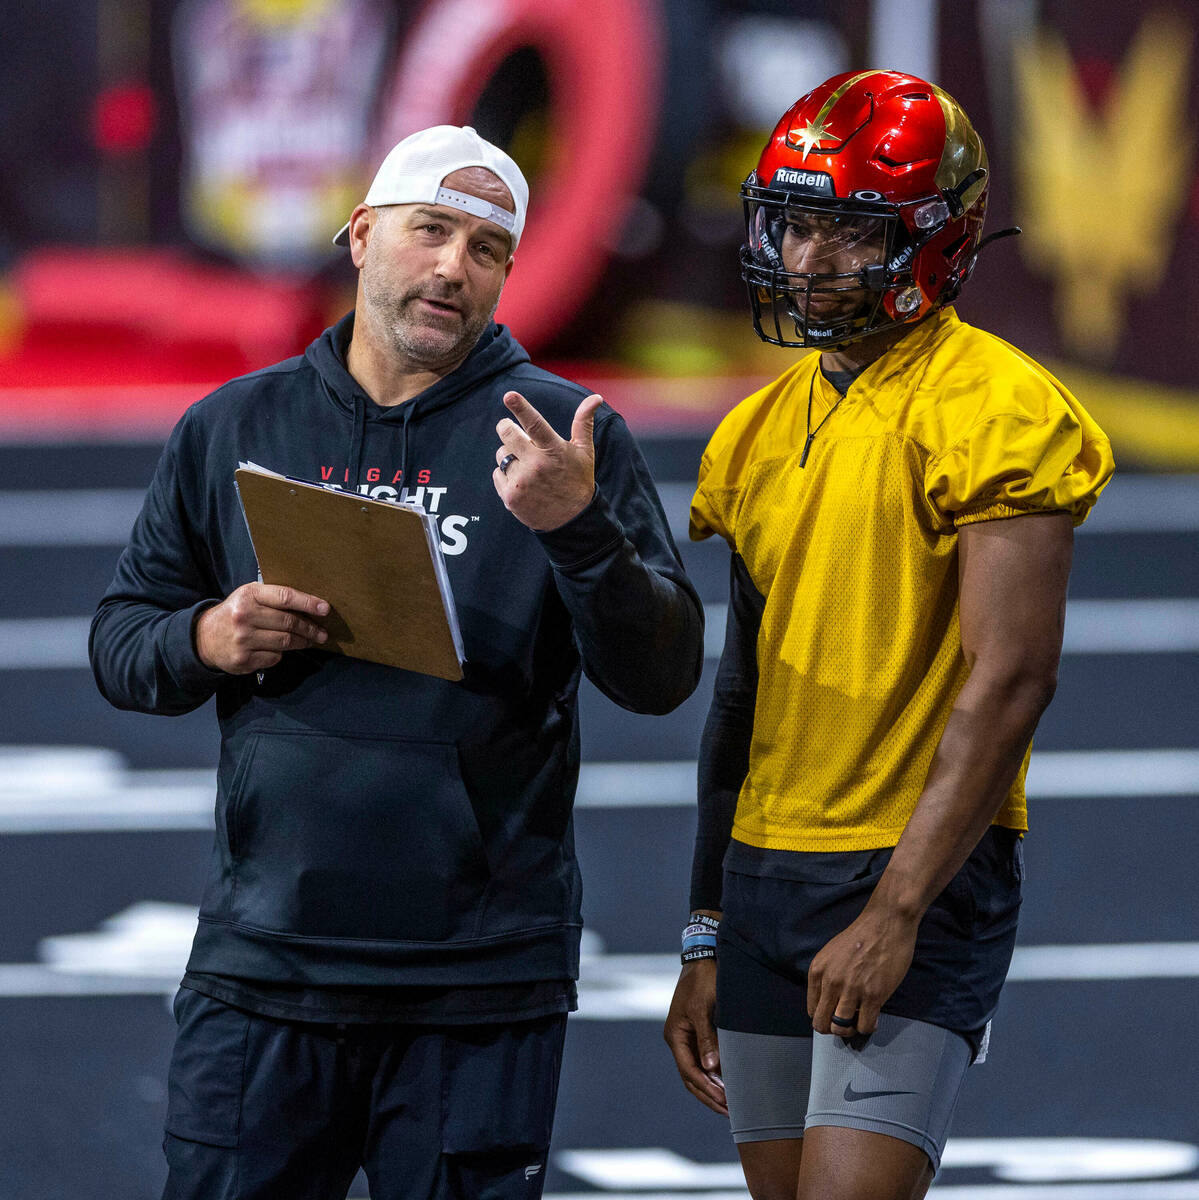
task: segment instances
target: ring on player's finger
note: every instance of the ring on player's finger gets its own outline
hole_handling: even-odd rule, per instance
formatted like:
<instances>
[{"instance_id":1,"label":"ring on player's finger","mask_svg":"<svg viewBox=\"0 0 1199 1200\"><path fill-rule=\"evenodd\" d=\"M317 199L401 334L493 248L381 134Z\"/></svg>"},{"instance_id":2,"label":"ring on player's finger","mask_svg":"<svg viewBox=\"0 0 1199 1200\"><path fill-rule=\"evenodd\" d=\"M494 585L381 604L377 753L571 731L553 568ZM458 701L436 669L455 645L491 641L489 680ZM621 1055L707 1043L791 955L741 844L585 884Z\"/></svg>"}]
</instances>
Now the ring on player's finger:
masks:
<instances>
[{"instance_id":1,"label":"ring on player's finger","mask_svg":"<svg viewBox=\"0 0 1199 1200\"><path fill-rule=\"evenodd\" d=\"M512 462L517 461L517 455L510 453L502 458L498 465L500 472L506 475L508 469Z\"/></svg>"},{"instance_id":2,"label":"ring on player's finger","mask_svg":"<svg viewBox=\"0 0 1199 1200\"><path fill-rule=\"evenodd\" d=\"M849 1018L843 1018L833 1014L830 1019L833 1025L843 1028L852 1028L856 1027L856 1015Z\"/></svg>"}]
</instances>

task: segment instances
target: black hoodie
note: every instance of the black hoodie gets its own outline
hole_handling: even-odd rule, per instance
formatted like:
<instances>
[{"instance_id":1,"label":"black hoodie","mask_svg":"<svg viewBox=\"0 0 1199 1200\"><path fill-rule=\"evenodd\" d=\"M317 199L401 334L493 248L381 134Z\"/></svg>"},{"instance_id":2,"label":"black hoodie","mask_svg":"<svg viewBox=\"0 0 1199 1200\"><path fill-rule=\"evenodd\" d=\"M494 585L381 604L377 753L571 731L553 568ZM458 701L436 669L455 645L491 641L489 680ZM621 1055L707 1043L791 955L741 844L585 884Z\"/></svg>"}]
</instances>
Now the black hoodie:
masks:
<instances>
[{"instance_id":1,"label":"black hoodie","mask_svg":"<svg viewBox=\"0 0 1199 1200\"><path fill-rule=\"evenodd\" d=\"M558 530L534 534L505 509L491 482L505 391L519 390L565 437L585 389L537 368L506 329L492 324L460 367L405 404L383 409L369 399L344 365L354 319L351 313L296 358L230 382L187 410L165 448L130 540L91 626L91 660L100 691L117 707L170 715L193 710L215 692L221 731L215 846L188 970L257 981L316 986L498 984L577 977L581 892L570 817L579 767L577 692L581 668L615 702L633 711L663 714L694 690L702 664L702 608L682 568L648 470L620 415L603 405L595 418L597 492L587 509ZM232 479L239 460L370 495L418 500L437 517L467 656L464 681L456 683L317 650L290 652L261 679L209 670L196 658L191 629L202 610L257 577L257 566ZM403 620L404 596L395 595L396 620Z\"/></svg>"}]
</instances>

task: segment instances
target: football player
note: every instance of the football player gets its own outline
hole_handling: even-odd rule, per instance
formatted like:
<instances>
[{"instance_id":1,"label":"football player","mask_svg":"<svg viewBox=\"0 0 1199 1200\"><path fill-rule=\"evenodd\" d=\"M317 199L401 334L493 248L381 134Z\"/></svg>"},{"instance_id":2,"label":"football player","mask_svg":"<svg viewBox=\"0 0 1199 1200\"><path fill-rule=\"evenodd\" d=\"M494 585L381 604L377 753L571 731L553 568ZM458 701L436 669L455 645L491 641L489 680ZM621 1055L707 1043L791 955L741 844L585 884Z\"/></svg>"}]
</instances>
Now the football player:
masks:
<instances>
[{"instance_id":1,"label":"football player","mask_svg":"<svg viewBox=\"0 0 1199 1200\"><path fill-rule=\"evenodd\" d=\"M972 273L982 247L989 178L986 150L962 108L938 86L899 71L838 74L785 112L742 189L747 237L740 256L755 329L769 343L807 351L722 421L704 453L691 510L691 537L722 536L733 554L726 640L700 754L699 825L681 975L664 1032L688 1091L729 1120L754 1200L913 1200L933 1181L966 1068L981 1059L1014 944L1021 888L1025 769L1033 731L1055 688L1074 527L1083 521L1114 468L1108 440L1072 395L1043 368L1007 343L962 321L950 305Z\"/></svg>"}]
</instances>

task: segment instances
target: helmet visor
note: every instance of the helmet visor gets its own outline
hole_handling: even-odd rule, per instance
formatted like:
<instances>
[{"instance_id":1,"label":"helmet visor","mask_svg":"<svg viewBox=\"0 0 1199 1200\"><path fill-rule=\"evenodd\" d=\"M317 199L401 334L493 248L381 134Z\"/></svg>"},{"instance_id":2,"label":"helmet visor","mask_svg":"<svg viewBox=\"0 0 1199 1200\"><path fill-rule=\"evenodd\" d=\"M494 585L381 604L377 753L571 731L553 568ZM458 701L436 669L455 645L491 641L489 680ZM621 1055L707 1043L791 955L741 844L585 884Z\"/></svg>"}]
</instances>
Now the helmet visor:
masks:
<instances>
[{"instance_id":1,"label":"helmet visor","mask_svg":"<svg viewBox=\"0 0 1199 1200\"><path fill-rule=\"evenodd\" d=\"M833 273L848 273L882 263L886 238L886 221L880 217L845 216L808 212L792 208L785 211L782 247L784 265L794 262Z\"/></svg>"},{"instance_id":2,"label":"helmet visor","mask_svg":"<svg viewBox=\"0 0 1199 1200\"><path fill-rule=\"evenodd\" d=\"M846 202L805 204L793 196L782 199L745 195L747 241L743 253L743 275L750 287L756 325L764 338L786 345L833 345L858 337L875 326L889 274L886 268L896 237L898 219L894 211L872 211ZM783 325L795 324L795 339L782 335Z\"/></svg>"},{"instance_id":3,"label":"helmet visor","mask_svg":"<svg viewBox=\"0 0 1199 1200\"><path fill-rule=\"evenodd\" d=\"M762 266L784 271L790 275L829 277L829 284L843 276L850 283L868 266L881 266L885 263L892 220L885 216L787 204L747 201L748 247L752 257ZM817 278L817 287L825 281Z\"/></svg>"}]
</instances>

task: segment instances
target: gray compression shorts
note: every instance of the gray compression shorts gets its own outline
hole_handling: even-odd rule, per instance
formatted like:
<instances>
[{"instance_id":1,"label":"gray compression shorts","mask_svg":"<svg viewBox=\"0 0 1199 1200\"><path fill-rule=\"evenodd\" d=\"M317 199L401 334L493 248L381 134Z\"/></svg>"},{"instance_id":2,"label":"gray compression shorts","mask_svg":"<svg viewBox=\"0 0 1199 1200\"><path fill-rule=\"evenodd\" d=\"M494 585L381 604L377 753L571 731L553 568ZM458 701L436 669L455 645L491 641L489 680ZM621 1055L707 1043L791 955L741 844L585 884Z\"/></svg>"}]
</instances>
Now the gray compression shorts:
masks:
<instances>
[{"instance_id":1,"label":"gray compression shorts","mask_svg":"<svg viewBox=\"0 0 1199 1200\"><path fill-rule=\"evenodd\" d=\"M840 1126L885 1134L919 1146L938 1170L950 1122L973 1052L963 1036L925 1022L883 1013L874 1034L847 1040L834 1035L790 1036L718 1030L720 1061L734 1139L738 1143L803 1137L805 1130L814 1126Z\"/></svg>"}]
</instances>

